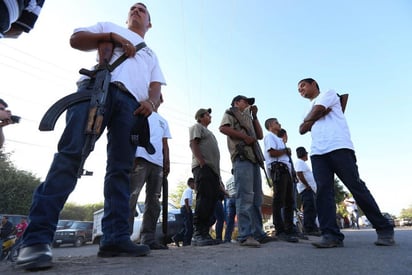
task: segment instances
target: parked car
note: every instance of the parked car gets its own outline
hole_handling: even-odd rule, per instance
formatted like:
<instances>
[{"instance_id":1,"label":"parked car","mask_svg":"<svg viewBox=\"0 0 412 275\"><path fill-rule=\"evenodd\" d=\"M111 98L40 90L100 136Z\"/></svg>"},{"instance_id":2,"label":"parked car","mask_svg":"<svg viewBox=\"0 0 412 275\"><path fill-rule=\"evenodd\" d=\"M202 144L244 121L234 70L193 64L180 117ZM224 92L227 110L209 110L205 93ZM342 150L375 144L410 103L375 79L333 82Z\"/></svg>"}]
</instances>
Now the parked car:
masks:
<instances>
[{"instance_id":1,"label":"parked car","mask_svg":"<svg viewBox=\"0 0 412 275\"><path fill-rule=\"evenodd\" d=\"M52 246L56 248L63 244L72 244L77 247L81 246L87 242L92 241L93 222L87 221L75 221L69 228L65 229L56 230Z\"/></svg>"},{"instance_id":2,"label":"parked car","mask_svg":"<svg viewBox=\"0 0 412 275\"><path fill-rule=\"evenodd\" d=\"M404 218L403 218L399 221L399 225L402 226L412 226L412 219Z\"/></svg>"},{"instance_id":3,"label":"parked car","mask_svg":"<svg viewBox=\"0 0 412 275\"><path fill-rule=\"evenodd\" d=\"M390 224L394 227L396 226L395 223L394 219L390 214L386 212L382 212L382 215L388 220Z\"/></svg>"},{"instance_id":4,"label":"parked car","mask_svg":"<svg viewBox=\"0 0 412 275\"><path fill-rule=\"evenodd\" d=\"M66 229L71 227L71 225L76 221L74 220L59 220L57 226L56 230Z\"/></svg>"},{"instance_id":5,"label":"parked car","mask_svg":"<svg viewBox=\"0 0 412 275\"><path fill-rule=\"evenodd\" d=\"M155 237L158 242L163 244L172 242L171 237L179 232L183 226L183 218L180 213L180 209L169 203L168 206L168 233L165 239L162 230L162 213L160 213L159 219L156 228L156 233ZM144 210L144 202L138 202L136 206L136 215L134 221L133 229L133 233L130 237L132 241L137 242L140 240L140 230L142 222ZM100 239L103 234L101 228L101 221L103 217L104 213L104 209L101 209L94 212L94 223L92 241L95 244L99 243Z\"/></svg>"}]
</instances>

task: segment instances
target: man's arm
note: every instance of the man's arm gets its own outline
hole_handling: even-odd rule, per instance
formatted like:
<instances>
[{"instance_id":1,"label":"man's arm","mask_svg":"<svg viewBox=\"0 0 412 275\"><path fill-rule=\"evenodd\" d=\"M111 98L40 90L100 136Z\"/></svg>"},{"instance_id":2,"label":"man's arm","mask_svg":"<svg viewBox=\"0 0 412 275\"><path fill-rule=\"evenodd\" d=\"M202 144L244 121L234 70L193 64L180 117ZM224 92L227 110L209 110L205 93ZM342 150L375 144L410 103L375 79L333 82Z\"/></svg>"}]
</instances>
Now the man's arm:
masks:
<instances>
[{"instance_id":1,"label":"man's arm","mask_svg":"<svg viewBox=\"0 0 412 275\"><path fill-rule=\"evenodd\" d=\"M270 156L273 157L279 157L283 155L285 155L285 154L290 156L291 153L290 148L278 149L280 150L276 149L275 149L272 148L268 150Z\"/></svg>"},{"instance_id":2,"label":"man's arm","mask_svg":"<svg viewBox=\"0 0 412 275\"><path fill-rule=\"evenodd\" d=\"M257 115L258 109L256 105L254 105L252 106L251 107L252 121L256 136L257 139L259 140L263 139L263 131L261 126L258 120Z\"/></svg>"},{"instance_id":3,"label":"man's arm","mask_svg":"<svg viewBox=\"0 0 412 275\"><path fill-rule=\"evenodd\" d=\"M311 187L305 178L303 172L299 171L297 172L296 173L296 174L301 183L303 183L306 187L306 189L311 189Z\"/></svg>"},{"instance_id":4,"label":"man's arm","mask_svg":"<svg viewBox=\"0 0 412 275\"><path fill-rule=\"evenodd\" d=\"M223 125L219 127L220 132L232 138L242 140L248 145L252 144L257 141L256 139L252 137L247 135L247 134L240 131L234 129L228 125Z\"/></svg>"},{"instance_id":5,"label":"man's arm","mask_svg":"<svg viewBox=\"0 0 412 275\"><path fill-rule=\"evenodd\" d=\"M330 112L330 109L326 109L324 106L320 105L314 105L310 112L309 113L305 118L303 122L299 127L299 131L302 135L306 133L311 130L311 128L316 121Z\"/></svg>"},{"instance_id":6,"label":"man's arm","mask_svg":"<svg viewBox=\"0 0 412 275\"><path fill-rule=\"evenodd\" d=\"M147 100L140 102L140 106L135 110L134 115L141 115L148 116L153 112L151 111L155 111L160 104L161 87L161 83L159 82L152 82L150 83L149 92L149 97Z\"/></svg>"},{"instance_id":7,"label":"man's arm","mask_svg":"<svg viewBox=\"0 0 412 275\"><path fill-rule=\"evenodd\" d=\"M187 197L184 201L185 203L185 207L187 211L187 212L191 212L191 208L189 204L189 200Z\"/></svg>"},{"instance_id":8,"label":"man's arm","mask_svg":"<svg viewBox=\"0 0 412 275\"><path fill-rule=\"evenodd\" d=\"M195 138L195 139L190 140L190 147L193 154L198 161L200 165L200 167L203 167L205 165L205 161L201 153L199 145L200 140L199 138Z\"/></svg>"}]
</instances>

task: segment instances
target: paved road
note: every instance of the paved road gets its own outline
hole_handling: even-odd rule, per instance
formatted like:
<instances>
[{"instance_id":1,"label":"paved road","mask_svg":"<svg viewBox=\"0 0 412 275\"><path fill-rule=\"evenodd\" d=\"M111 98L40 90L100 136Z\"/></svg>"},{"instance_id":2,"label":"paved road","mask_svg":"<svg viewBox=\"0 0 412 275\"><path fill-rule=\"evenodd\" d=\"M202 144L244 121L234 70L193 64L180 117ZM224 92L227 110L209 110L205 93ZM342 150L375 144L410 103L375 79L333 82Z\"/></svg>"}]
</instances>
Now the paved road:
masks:
<instances>
[{"instance_id":1,"label":"paved road","mask_svg":"<svg viewBox=\"0 0 412 275\"><path fill-rule=\"evenodd\" d=\"M313 237L307 241L302 241L296 244L281 242L268 243L259 248L247 248L234 244L225 244L208 247L190 247L178 248L174 246L170 246L169 250L153 251L148 257L130 258L96 258L98 245L88 245L80 248L66 247L53 249L55 266L38 274L175 274L301 274L309 275L314 274L400 274L412 274L412 229L396 229L396 237L397 245L393 247L376 247L373 243L377 237L372 229L360 230L344 230L346 237L343 248L325 249L316 249L309 243L319 238ZM22 272L9 263L1 263L0 268L0 274L14 274Z\"/></svg>"}]
</instances>

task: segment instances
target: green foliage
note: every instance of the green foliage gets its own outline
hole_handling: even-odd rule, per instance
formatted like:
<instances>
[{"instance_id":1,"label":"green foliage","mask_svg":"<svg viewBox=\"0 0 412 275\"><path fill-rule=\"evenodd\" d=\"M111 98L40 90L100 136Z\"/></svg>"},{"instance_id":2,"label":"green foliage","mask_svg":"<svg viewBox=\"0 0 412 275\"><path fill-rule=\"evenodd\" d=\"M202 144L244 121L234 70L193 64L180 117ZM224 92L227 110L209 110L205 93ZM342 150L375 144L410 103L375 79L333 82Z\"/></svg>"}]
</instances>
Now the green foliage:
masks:
<instances>
[{"instance_id":1,"label":"green foliage","mask_svg":"<svg viewBox=\"0 0 412 275\"><path fill-rule=\"evenodd\" d=\"M401 210L400 214L400 218L403 218L412 219L412 205L410 205L409 208L403 209Z\"/></svg>"},{"instance_id":2,"label":"green foliage","mask_svg":"<svg viewBox=\"0 0 412 275\"><path fill-rule=\"evenodd\" d=\"M103 208L104 204L103 202L95 204L80 205L73 203L66 203L63 209L60 214L60 219L80 220L81 221L93 221L93 213L98 210Z\"/></svg>"},{"instance_id":3,"label":"green foliage","mask_svg":"<svg viewBox=\"0 0 412 275\"><path fill-rule=\"evenodd\" d=\"M186 182L179 182L177 186L175 191L173 193L169 194L169 202L170 202L179 209L181 207L180 203L182 195L185 189L188 187Z\"/></svg>"},{"instance_id":4,"label":"green foliage","mask_svg":"<svg viewBox=\"0 0 412 275\"><path fill-rule=\"evenodd\" d=\"M9 159L9 155L0 150L0 213L28 215L32 199L33 192L40 183L40 179L35 177L32 173L16 169Z\"/></svg>"}]
</instances>

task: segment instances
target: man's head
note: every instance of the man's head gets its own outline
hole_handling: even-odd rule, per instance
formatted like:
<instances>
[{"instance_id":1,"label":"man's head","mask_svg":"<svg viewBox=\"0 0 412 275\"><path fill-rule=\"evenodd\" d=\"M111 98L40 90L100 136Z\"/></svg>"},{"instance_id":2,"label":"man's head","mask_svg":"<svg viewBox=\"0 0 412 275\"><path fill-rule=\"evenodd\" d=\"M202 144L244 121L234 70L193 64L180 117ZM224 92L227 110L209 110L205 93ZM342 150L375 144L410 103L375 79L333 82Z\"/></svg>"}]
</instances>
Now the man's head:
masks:
<instances>
[{"instance_id":1,"label":"man's head","mask_svg":"<svg viewBox=\"0 0 412 275\"><path fill-rule=\"evenodd\" d=\"M151 22L149 11L148 11L146 6L142 3L136 3L130 8L128 16L127 25L128 23L128 28L136 32L142 36L143 38L148 29L152 27Z\"/></svg>"},{"instance_id":2,"label":"man's head","mask_svg":"<svg viewBox=\"0 0 412 275\"><path fill-rule=\"evenodd\" d=\"M280 139L281 137L283 141L285 143L287 143L288 138L287 131L284 129L282 128L278 131L277 135Z\"/></svg>"},{"instance_id":3,"label":"man's head","mask_svg":"<svg viewBox=\"0 0 412 275\"><path fill-rule=\"evenodd\" d=\"M300 147L296 148L296 151L297 157L301 159L307 157L308 153L304 147Z\"/></svg>"},{"instance_id":4,"label":"man's head","mask_svg":"<svg viewBox=\"0 0 412 275\"><path fill-rule=\"evenodd\" d=\"M276 134L280 131L281 127L281 125L276 118L270 118L265 121L265 128L269 131Z\"/></svg>"},{"instance_id":5,"label":"man's head","mask_svg":"<svg viewBox=\"0 0 412 275\"><path fill-rule=\"evenodd\" d=\"M195 182L194 178L189 178L187 181L187 185L192 189L194 189L195 183Z\"/></svg>"},{"instance_id":6,"label":"man's head","mask_svg":"<svg viewBox=\"0 0 412 275\"><path fill-rule=\"evenodd\" d=\"M206 109L202 108L196 112L195 117L196 121L201 124L206 126L211 123L211 115L210 115L212 111L211 108Z\"/></svg>"},{"instance_id":7,"label":"man's head","mask_svg":"<svg viewBox=\"0 0 412 275\"><path fill-rule=\"evenodd\" d=\"M245 96L241 95L237 95L232 99L231 106L234 107L239 107L242 111L250 105L253 105L255 101L255 98L248 98Z\"/></svg>"},{"instance_id":8,"label":"man's head","mask_svg":"<svg viewBox=\"0 0 412 275\"><path fill-rule=\"evenodd\" d=\"M8 216L3 216L2 219L2 221L1 221L4 226L5 222L6 224L8 220Z\"/></svg>"},{"instance_id":9,"label":"man's head","mask_svg":"<svg viewBox=\"0 0 412 275\"><path fill-rule=\"evenodd\" d=\"M298 86L298 90L302 97L310 99L314 99L320 92L318 83L313 79L311 78L307 78L299 81Z\"/></svg>"}]
</instances>

